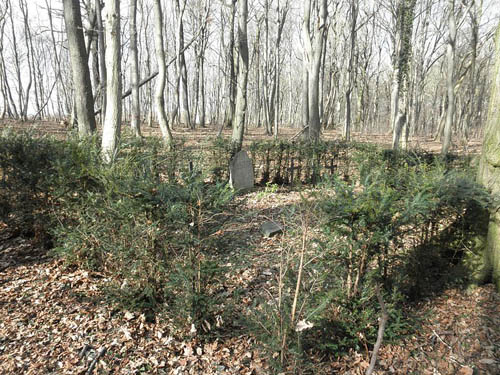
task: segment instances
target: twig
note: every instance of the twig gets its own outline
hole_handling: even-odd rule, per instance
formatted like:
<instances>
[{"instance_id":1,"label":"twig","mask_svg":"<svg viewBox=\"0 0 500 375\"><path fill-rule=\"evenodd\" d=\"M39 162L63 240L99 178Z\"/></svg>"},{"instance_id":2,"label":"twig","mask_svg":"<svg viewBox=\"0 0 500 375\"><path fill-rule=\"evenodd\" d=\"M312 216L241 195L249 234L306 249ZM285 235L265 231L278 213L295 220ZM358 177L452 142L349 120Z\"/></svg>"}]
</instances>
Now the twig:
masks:
<instances>
[{"instance_id":1,"label":"twig","mask_svg":"<svg viewBox=\"0 0 500 375\"><path fill-rule=\"evenodd\" d=\"M91 375L96 365L98 360L106 353L107 349L106 347L102 347L96 355L92 362L91 363L86 373L86 375Z\"/></svg>"},{"instance_id":2,"label":"twig","mask_svg":"<svg viewBox=\"0 0 500 375\"><path fill-rule=\"evenodd\" d=\"M297 304L300 288L302 276L306 243L308 224L306 221L306 218L303 218L302 229L303 233L302 234L302 243L300 255L300 260L297 279L292 307L291 314L291 323L294 324Z\"/></svg>"},{"instance_id":3,"label":"twig","mask_svg":"<svg viewBox=\"0 0 500 375\"><path fill-rule=\"evenodd\" d=\"M453 350L453 348L442 339L437 332L433 329L432 330L432 331L434 335L437 339L451 350Z\"/></svg>"},{"instance_id":4,"label":"twig","mask_svg":"<svg viewBox=\"0 0 500 375\"><path fill-rule=\"evenodd\" d=\"M374 346L369 366L364 375L371 375L374 370L377 358L378 352L382 343L386 324L388 319L388 315L383 298L381 294L379 285L377 283L376 289L376 293L381 309L381 315L379 323L379 327L376 342Z\"/></svg>"},{"instance_id":5,"label":"twig","mask_svg":"<svg viewBox=\"0 0 500 375\"><path fill-rule=\"evenodd\" d=\"M309 127L309 125L306 126L300 130L300 131L290 138L290 141L292 141L306 131Z\"/></svg>"},{"instance_id":6,"label":"twig","mask_svg":"<svg viewBox=\"0 0 500 375\"><path fill-rule=\"evenodd\" d=\"M79 361L81 360L92 347L90 344L85 344L81 351L80 350L79 357Z\"/></svg>"}]
</instances>

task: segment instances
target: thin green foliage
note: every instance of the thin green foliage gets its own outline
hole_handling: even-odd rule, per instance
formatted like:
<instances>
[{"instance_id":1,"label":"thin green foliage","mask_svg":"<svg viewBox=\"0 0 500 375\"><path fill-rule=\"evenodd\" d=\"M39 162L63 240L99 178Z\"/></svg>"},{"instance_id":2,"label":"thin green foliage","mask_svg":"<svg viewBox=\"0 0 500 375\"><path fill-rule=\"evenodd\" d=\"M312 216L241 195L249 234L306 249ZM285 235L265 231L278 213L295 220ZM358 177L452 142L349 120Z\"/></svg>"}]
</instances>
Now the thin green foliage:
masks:
<instances>
[{"instance_id":1,"label":"thin green foliage","mask_svg":"<svg viewBox=\"0 0 500 375\"><path fill-rule=\"evenodd\" d=\"M217 244L211 235L221 227L217 217L232 198L233 192L223 184L207 184L201 171L190 168L181 151L167 151L155 140L138 141L126 139L121 143L113 163L109 165L102 163L96 139L61 141L33 138L28 135L10 135L1 139L0 166L3 174L1 199L12 203L3 213L5 220L26 211L20 219L25 226L29 226L25 219L26 214L43 217L43 225L50 234L54 246L53 253L63 257L67 263L102 273L109 281L106 287L109 296L127 308L153 310L165 306L178 313L180 325L210 320L218 305L215 282L220 282L221 270L213 260L217 250ZM179 166L183 161L186 167L173 169L172 165Z\"/></svg>"},{"instance_id":2,"label":"thin green foliage","mask_svg":"<svg viewBox=\"0 0 500 375\"><path fill-rule=\"evenodd\" d=\"M380 311L375 293L375 285L383 285L382 292L389 315L389 320L385 332L385 341L396 341L401 337L411 333L415 323L405 312L404 302L411 298L433 291L432 284L444 274L459 263L464 251L454 244L471 235L473 228L464 224L472 208L488 206L490 198L487 193L469 177L475 175L466 169L452 168L450 164L435 158L420 159L418 154L388 154L372 148L357 151L352 159L357 171L348 182L337 176L322 181L316 194L304 201L295 231L289 230L284 242L279 274L270 303L268 295L255 305L251 321L254 332L265 344L270 354L277 353L275 366L276 372L293 370L300 373L307 365L310 351L321 351L325 354L336 355L353 349L369 356L369 352L377 337L377 322ZM308 232L305 250L301 251L300 237ZM294 316L293 309L296 289L298 292L298 310ZM306 212L309 218L307 227L300 225ZM423 271L425 267L440 275L431 275ZM299 262L301 254L305 254L305 261ZM290 212L287 217L292 218L298 214ZM439 261L430 267L429 262Z\"/></svg>"}]
</instances>

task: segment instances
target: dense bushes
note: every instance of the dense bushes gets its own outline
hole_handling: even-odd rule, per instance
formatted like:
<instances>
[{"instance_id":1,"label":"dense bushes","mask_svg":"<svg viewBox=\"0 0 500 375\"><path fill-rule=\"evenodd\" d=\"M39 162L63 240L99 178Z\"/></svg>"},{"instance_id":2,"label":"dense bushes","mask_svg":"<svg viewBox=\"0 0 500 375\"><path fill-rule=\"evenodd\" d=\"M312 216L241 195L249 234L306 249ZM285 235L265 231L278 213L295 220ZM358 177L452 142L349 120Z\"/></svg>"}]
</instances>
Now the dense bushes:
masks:
<instances>
[{"instance_id":1,"label":"dense bushes","mask_svg":"<svg viewBox=\"0 0 500 375\"><path fill-rule=\"evenodd\" d=\"M402 301L423 296L436 285L443 286L455 276L465 277L460 262L480 225L478 213L489 204L489 196L469 177L475 175L459 160L442 160L431 155L415 153L400 154L380 150L374 146L321 144L306 147L282 142L253 144L250 150L255 159L263 162L262 170L269 182L280 176L286 180L287 166L292 157L313 169L327 161L333 151L346 152L342 157L349 174L317 172L317 189L285 212L288 227L281 244L281 254L274 261L276 283L268 290L261 289L262 297L250 310L249 330L263 341L280 369L305 368L310 350L334 355L351 350L367 351L376 338L379 305L374 292L379 285L390 316L385 336L386 340L396 339L409 331L409 322L402 309ZM197 153L176 149L167 153L156 140L124 140L112 165L102 164L96 139L63 141L12 134L0 138L1 204L0 219L24 235L35 236L39 227L52 240L53 250L72 265L97 271L106 277L108 295L125 307L153 311L161 306L169 309L182 325L198 324L213 325L215 317L228 302L223 291L225 270L220 265L218 237L211 235L220 229L224 210L232 198L232 192L224 184L229 150L222 141Z\"/></svg>"},{"instance_id":2,"label":"dense bushes","mask_svg":"<svg viewBox=\"0 0 500 375\"><path fill-rule=\"evenodd\" d=\"M350 161L352 156L357 150L374 149L374 146L355 144L350 144L340 141L328 141L313 143L301 141L295 142L284 140L275 140L271 141L254 141L249 145L247 150L253 162L255 179L259 185L264 185L268 183L285 184L299 183L314 184L320 181L322 176L336 174L348 179L350 172ZM219 178L228 179L228 164L231 154L231 145L229 140L218 138L208 140L205 146L206 154L207 155L205 169L208 169L215 179Z\"/></svg>"},{"instance_id":3,"label":"dense bushes","mask_svg":"<svg viewBox=\"0 0 500 375\"><path fill-rule=\"evenodd\" d=\"M385 335L386 340L396 339L409 332L409 320L402 310L403 302L435 291L436 286L444 287L460 264L466 249L463 240L472 236L474 230L469 221L471 212L488 206L489 198L485 191L471 180L472 171L451 169L438 158L419 163L417 155L405 154L389 158L382 152L371 152L358 155L363 161L357 163L357 178L348 182L336 177L323 182L316 194L304 200L294 234L290 232L283 248L275 303L257 304L253 314L254 328L271 352L281 352L278 369L303 367L309 349L320 350L333 355L351 349L363 351L375 342L380 308L375 295L376 285L380 285L390 317ZM456 275L463 279L467 274Z\"/></svg>"},{"instance_id":4,"label":"dense bushes","mask_svg":"<svg viewBox=\"0 0 500 375\"><path fill-rule=\"evenodd\" d=\"M53 251L63 256L67 263L101 272L109 278L108 292L129 308L142 308L153 309L165 301L171 309L181 311L185 317L187 311L192 319L210 319L207 315L216 304L205 297L213 292L212 281L219 270L211 258L215 247L209 235L218 229L217 215L232 197L232 192L222 184L206 184L198 170L173 171L170 166L177 155L170 153L160 153L155 141L146 145L123 143L113 164L107 165L101 162L95 140L61 142L48 139L35 139L25 135L13 135L2 138L2 148L0 154L0 166L2 170L2 200L11 204L4 206L2 219L7 221L22 214L22 226L29 227L25 217L28 213L33 217L43 216L44 226L50 232L55 246Z\"/></svg>"}]
</instances>

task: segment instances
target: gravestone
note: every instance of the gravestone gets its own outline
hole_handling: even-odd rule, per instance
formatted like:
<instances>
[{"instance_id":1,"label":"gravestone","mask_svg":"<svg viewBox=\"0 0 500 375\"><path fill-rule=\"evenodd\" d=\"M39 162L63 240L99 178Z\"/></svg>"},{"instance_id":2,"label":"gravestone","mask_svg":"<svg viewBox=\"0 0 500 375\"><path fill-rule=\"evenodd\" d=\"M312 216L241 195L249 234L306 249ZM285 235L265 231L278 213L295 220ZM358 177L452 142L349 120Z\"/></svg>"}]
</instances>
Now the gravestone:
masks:
<instances>
[{"instance_id":1,"label":"gravestone","mask_svg":"<svg viewBox=\"0 0 500 375\"><path fill-rule=\"evenodd\" d=\"M252 161L246 152L242 150L237 153L231 160L229 168L230 170L230 183L231 187L237 190L250 189L254 187L254 174Z\"/></svg>"},{"instance_id":2,"label":"gravestone","mask_svg":"<svg viewBox=\"0 0 500 375\"><path fill-rule=\"evenodd\" d=\"M267 221L262 224L260 228L261 232L263 233L264 237L268 238L283 232L283 228L280 225L273 221Z\"/></svg>"}]
</instances>

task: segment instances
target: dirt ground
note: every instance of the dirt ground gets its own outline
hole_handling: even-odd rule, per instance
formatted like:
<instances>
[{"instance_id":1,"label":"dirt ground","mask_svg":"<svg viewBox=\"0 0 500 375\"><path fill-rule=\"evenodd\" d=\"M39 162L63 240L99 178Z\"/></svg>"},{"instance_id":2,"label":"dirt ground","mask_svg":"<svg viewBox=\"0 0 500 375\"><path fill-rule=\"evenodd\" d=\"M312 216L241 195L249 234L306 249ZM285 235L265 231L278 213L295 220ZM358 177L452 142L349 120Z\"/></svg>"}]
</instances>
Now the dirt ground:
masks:
<instances>
[{"instance_id":1,"label":"dirt ground","mask_svg":"<svg viewBox=\"0 0 500 375\"><path fill-rule=\"evenodd\" d=\"M17 130L28 130L38 135L51 135L63 139L68 136L68 130L62 122L44 121L30 121L23 123L7 120L0 120L0 130L7 128ZM207 139L207 138L216 136L218 129L212 126L204 128L198 128L194 130L178 127L174 127L173 132L174 138L181 138L187 140L186 144L192 146ZM392 135L387 133L385 134L376 133L362 134L358 132L352 132L352 141L374 143L390 147L392 140ZM433 152L439 152L441 148L441 142L435 140L429 136L419 136L417 137L410 137L410 147ZM481 149L482 139L475 139L471 139L466 143L462 140L455 139L452 145L451 152L464 153L479 153ZM244 140L245 144L249 143L256 140L272 140L273 136L265 135L265 130L262 128L251 128L246 132ZM283 139L290 139L296 135L301 130L294 128L282 128L279 132L279 137ZM337 130L324 130L321 137L326 140L337 139L341 139L341 133ZM160 135L159 128L143 125L141 131L144 136ZM223 136L230 137L231 133L231 129L224 129ZM124 124L122 130L128 131L128 126Z\"/></svg>"}]
</instances>

